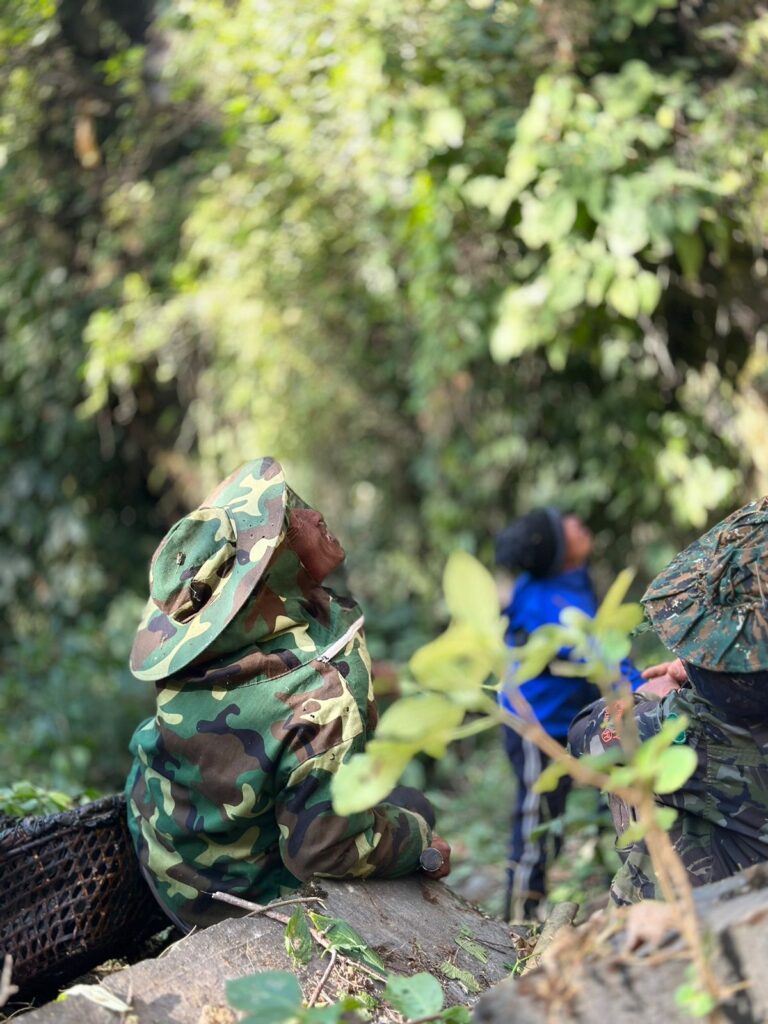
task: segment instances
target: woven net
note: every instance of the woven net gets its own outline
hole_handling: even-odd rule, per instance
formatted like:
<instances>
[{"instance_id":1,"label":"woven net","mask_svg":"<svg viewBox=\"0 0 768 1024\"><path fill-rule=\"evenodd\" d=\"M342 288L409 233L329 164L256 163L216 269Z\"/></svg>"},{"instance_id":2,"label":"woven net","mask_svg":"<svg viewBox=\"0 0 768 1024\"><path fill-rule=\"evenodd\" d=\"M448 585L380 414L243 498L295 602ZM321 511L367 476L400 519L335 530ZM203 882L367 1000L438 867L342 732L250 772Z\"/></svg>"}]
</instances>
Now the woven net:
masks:
<instances>
[{"instance_id":1,"label":"woven net","mask_svg":"<svg viewBox=\"0 0 768 1024\"><path fill-rule=\"evenodd\" d=\"M49 993L107 958L130 952L131 947L168 924L143 878L128 832L124 797L108 797L78 809L44 817L23 819L0 832L0 961L7 952L13 957L13 982L20 987L19 999L34 998Z\"/></svg>"}]
</instances>

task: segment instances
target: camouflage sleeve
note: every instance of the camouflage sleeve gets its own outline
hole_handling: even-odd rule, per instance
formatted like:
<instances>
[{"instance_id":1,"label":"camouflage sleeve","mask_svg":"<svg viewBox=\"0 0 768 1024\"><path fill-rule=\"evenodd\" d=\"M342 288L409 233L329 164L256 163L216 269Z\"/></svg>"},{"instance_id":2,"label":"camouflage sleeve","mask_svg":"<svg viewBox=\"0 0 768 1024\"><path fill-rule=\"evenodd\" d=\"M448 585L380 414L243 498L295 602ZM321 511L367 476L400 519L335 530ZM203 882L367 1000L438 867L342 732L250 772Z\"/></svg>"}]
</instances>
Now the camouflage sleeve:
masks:
<instances>
[{"instance_id":1,"label":"camouflage sleeve","mask_svg":"<svg viewBox=\"0 0 768 1024\"><path fill-rule=\"evenodd\" d=\"M323 672L355 702L344 699L343 706L332 712L337 728L328 722L325 729L313 736L311 757L297 756L300 748L307 750L306 741L298 734L284 755L279 774L281 785L276 797L276 816L280 833L280 851L284 864L292 874L303 880L315 875L331 877L399 877L417 870L420 853L431 843L431 829L422 815L389 802L382 802L370 810L342 818L333 811L330 789L334 773L342 763L355 753L363 751L376 723L377 713L368 667L367 653L363 642L357 652L361 661L346 655L347 670L339 675L331 664Z\"/></svg>"},{"instance_id":2,"label":"camouflage sleeve","mask_svg":"<svg viewBox=\"0 0 768 1024\"><path fill-rule=\"evenodd\" d=\"M420 854L431 843L431 830L421 815L389 803L378 804L372 810L343 817L333 811L330 792L332 774L326 767L311 767L294 786L290 784L277 797L276 815L280 831L280 849L283 862L291 873L303 881L315 874L330 877L397 877L411 873L417 868Z\"/></svg>"},{"instance_id":3,"label":"camouflage sleeve","mask_svg":"<svg viewBox=\"0 0 768 1024\"><path fill-rule=\"evenodd\" d=\"M602 699L584 708L571 723L568 735L568 749L576 757L600 754L609 749L620 747L615 718L617 701L609 703ZM611 882L610 894L614 904L623 905L657 897L657 884L653 866L643 841L638 841L618 850L622 863ZM647 739L659 729L658 700L634 694L634 713L641 739ZM621 836L636 818L634 809L614 794L608 794L608 803L617 836Z\"/></svg>"}]
</instances>

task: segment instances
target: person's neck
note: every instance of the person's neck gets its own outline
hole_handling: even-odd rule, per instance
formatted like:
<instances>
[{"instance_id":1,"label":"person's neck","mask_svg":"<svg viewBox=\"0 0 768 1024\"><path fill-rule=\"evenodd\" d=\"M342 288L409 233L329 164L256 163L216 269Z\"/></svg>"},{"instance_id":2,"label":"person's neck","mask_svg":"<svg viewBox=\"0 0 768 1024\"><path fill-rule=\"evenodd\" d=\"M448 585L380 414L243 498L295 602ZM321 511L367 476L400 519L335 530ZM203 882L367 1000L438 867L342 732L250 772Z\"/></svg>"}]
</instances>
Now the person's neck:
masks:
<instances>
[{"instance_id":1,"label":"person's neck","mask_svg":"<svg viewBox=\"0 0 768 1024\"><path fill-rule=\"evenodd\" d=\"M587 561L583 559L575 560L566 558L561 569L561 573L564 573L587 567Z\"/></svg>"}]
</instances>

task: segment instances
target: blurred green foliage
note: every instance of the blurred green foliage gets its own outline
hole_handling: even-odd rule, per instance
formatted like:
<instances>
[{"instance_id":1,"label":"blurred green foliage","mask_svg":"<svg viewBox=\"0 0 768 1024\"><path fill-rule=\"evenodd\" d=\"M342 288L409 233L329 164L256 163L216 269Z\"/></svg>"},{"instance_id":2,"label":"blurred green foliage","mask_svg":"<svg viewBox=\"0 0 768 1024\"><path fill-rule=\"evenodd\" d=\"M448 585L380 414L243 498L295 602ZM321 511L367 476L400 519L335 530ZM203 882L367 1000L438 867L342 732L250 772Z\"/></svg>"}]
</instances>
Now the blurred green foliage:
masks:
<instances>
[{"instance_id":1,"label":"blurred green foliage","mask_svg":"<svg viewBox=\"0 0 768 1024\"><path fill-rule=\"evenodd\" d=\"M606 573L634 561L644 578L656 571L693 530L768 486L768 354L765 239L768 204L768 19L742 0L679 4L671 0L316 0L178 0L19 0L0 11L0 315L4 326L0 357L0 612L6 625L0 645L0 747L4 774L46 779L66 788L118 785L126 766L125 740L152 695L128 679L125 663L152 548L169 524L240 460L266 453L282 459L295 486L323 510L348 547L351 581L366 607L373 653L404 660L443 617L438 579L448 550L460 545L490 561L492 533L533 502L553 502L590 519Z\"/></svg>"}]
</instances>

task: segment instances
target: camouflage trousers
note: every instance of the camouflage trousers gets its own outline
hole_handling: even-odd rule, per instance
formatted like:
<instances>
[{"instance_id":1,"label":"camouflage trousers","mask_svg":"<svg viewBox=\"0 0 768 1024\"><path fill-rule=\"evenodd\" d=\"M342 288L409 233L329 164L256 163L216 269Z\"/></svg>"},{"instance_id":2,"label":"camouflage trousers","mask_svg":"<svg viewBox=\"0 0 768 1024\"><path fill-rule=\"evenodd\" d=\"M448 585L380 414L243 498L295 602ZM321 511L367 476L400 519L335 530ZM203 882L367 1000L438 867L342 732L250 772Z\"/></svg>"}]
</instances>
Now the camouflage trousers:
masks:
<instances>
[{"instance_id":1,"label":"camouflage trousers","mask_svg":"<svg viewBox=\"0 0 768 1024\"><path fill-rule=\"evenodd\" d=\"M655 796L657 804L677 810L677 819L668 834L686 869L692 885L699 886L727 877L750 865L768 859L768 726L761 724L749 727L725 721L712 705L688 686L659 700L634 694L634 715L642 742L657 734L667 719L686 717L686 726L676 741L688 745L697 754L697 766L692 776L674 793ZM612 881L611 896L616 903L625 904L659 896L657 880L644 842L640 841L618 850L623 864ZM604 699L586 707L571 724L568 738L569 750L578 757L620 747L616 724ZM612 795L609 803L618 835L622 834L635 817L634 809Z\"/></svg>"}]
</instances>

